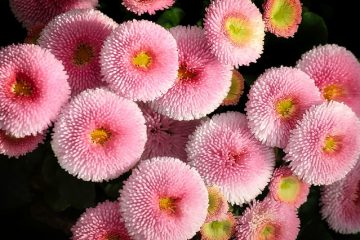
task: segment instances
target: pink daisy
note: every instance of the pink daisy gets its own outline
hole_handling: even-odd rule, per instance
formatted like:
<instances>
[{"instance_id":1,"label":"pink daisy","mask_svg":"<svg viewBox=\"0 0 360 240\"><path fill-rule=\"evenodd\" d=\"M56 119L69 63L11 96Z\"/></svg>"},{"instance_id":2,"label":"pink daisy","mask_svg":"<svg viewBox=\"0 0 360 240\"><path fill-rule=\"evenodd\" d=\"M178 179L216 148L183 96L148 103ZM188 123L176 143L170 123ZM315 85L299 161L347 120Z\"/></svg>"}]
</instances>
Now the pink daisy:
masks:
<instances>
[{"instance_id":1,"label":"pink daisy","mask_svg":"<svg viewBox=\"0 0 360 240\"><path fill-rule=\"evenodd\" d=\"M67 81L67 76L63 68L62 63L55 58L50 52L35 45L22 44L20 45L11 45L0 50L0 128L17 138L29 135L36 135L48 127L52 121L56 119L62 105L66 103L69 98L70 91Z\"/></svg>"},{"instance_id":2,"label":"pink daisy","mask_svg":"<svg viewBox=\"0 0 360 240\"><path fill-rule=\"evenodd\" d=\"M206 221L209 222L209 221L220 220L226 217L226 215L229 209L228 203L218 187L216 186L212 186L207 188L209 201L207 217Z\"/></svg>"},{"instance_id":3,"label":"pink daisy","mask_svg":"<svg viewBox=\"0 0 360 240\"><path fill-rule=\"evenodd\" d=\"M113 20L96 10L80 10L76 9L62 14L53 19L44 29L39 39L39 45L50 50L57 58L63 62L65 68L69 75L69 82L72 92L72 96L76 95L85 89L98 87L104 84L101 80L100 59L100 52L105 40L117 25Z\"/></svg>"},{"instance_id":4,"label":"pink daisy","mask_svg":"<svg viewBox=\"0 0 360 240\"><path fill-rule=\"evenodd\" d=\"M38 133L38 134L34 136L32 135L19 138L15 137L10 134L8 134L4 131L0 129L0 154L3 154L8 156L17 158L20 156L30 152L37 148L38 145L43 142L45 136L41 133Z\"/></svg>"},{"instance_id":5,"label":"pink daisy","mask_svg":"<svg viewBox=\"0 0 360 240\"><path fill-rule=\"evenodd\" d=\"M99 203L96 207L92 208L88 208L79 218L76 223L72 226L71 230L73 235L71 240L132 240L129 236L125 227L124 222L121 215L119 211L119 206L117 202L104 201L106 202Z\"/></svg>"},{"instance_id":6,"label":"pink daisy","mask_svg":"<svg viewBox=\"0 0 360 240\"><path fill-rule=\"evenodd\" d=\"M195 128L199 125L200 121L199 120L185 121L177 121L155 112L147 105L149 104L140 103L138 104L142 111L146 121L147 131L147 140L144 151L142 155L141 159L148 159L153 157L157 157L166 156L171 157L178 158L183 161L187 161L187 157L185 149L186 144L188 140L188 136L194 132Z\"/></svg>"},{"instance_id":7,"label":"pink daisy","mask_svg":"<svg viewBox=\"0 0 360 240\"><path fill-rule=\"evenodd\" d=\"M249 100L246 104L247 117L249 121L249 127L257 139L268 146L283 148L287 145L290 134L290 130L294 128L296 123L306 110L314 104L318 104L322 102L319 91L310 77L302 71L295 68L284 67L278 68L270 68L263 73L252 86L248 96Z\"/></svg>"},{"instance_id":8,"label":"pink daisy","mask_svg":"<svg viewBox=\"0 0 360 240\"><path fill-rule=\"evenodd\" d=\"M332 101L311 107L303 116L302 120L298 122L296 128L292 130L288 145L285 149L286 155L284 159L290 162L290 166L293 172L307 183L317 185L330 184L343 178L354 166L360 153L360 122L355 113L347 106L341 103Z\"/></svg>"},{"instance_id":9,"label":"pink daisy","mask_svg":"<svg viewBox=\"0 0 360 240\"><path fill-rule=\"evenodd\" d=\"M135 100L147 101L152 100L164 94L174 83L177 77L178 63L178 54L176 42L174 38L166 29L155 23L144 20L139 21L133 20L121 24L110 36L105 43L101 53L101 61L103 80L108 83L110 88L122 96Z\"/></svg>"},{"instance_id":10,"label":"pink daisy","mask_svg":"<svg viewBox=\"0 0 360 240\"><path fill-rule=\"evenodd\" d=\"M188 161L197 169L207 185L217 185L228 201L233 204L242 204L250 201L260 194L270 180L275 162L274 152L269 148L263 145L254 138L247 126L247 121L244 114L237 112L229 112L215 115L211 119L205 122L195 130L194 134L190 136L190 139L187 145Z\"/></svg>"},{"instance_id":11,"label":"pink daisy","mask_svg":"<svg viewBox=\"0 0 360 240\"><path fill-rule=\"evenodd\" d=\"M332 44L321 46L319 46L302 55L301 59L297 62L297 67L305 72L315 81L315 85L319 88L322 94L323 98L329 101L332 100L343 102L352 108L355 113L360 117L360 101L358 100L360 96L360 64L355 56L351 52L340 46Z\"/></svg>"},{"instance_id":12,"label":"pink daisy","mask_svg":"<svg viewBox=\"0 0 360 240\"><path fill-rule=\"evenodd\" d=\"M91 181L98 182L116 178L130 169L137 163L143 151L146 140L146 130L145 121L141 111L135 103L129 100L122 98L111 92L103 89L95 89L85 91L76 96L62 112L58 120L55 124L52 145L54 152L58 159L60 165L71 174L86 181Z\"/></svg>"},{"instance_id":13,"label":"pink daisy","mask_svg":"<svg viewBox=\"0 0 360 240\"><path fill-rule=\"evenodd\" d=\"M172 6L175 2L175 0L123 0L122 4L130 11L136 13L137 15L141 15L145 13L154 14L155 14L156 11L166 9Z\"/></svg>"},{"instance_id":14,"label":"pink daisy","mask_svg":"<svg viewBox=\"0 0 360 240\"><path fill-rule=\"evenodd\" d=\"M299 24L301 23L301 19L302 9L300 0L266 0L263 6L264 10L263 18L264 18L266 29L270 32L274 34L279 37L285 37L283 38L293 37L296 32L297 32Z\"/></svg>"},{"instance_id":15,"label":"pink daisy","mask_svg":"<svg viewBox=\"0 0 360 240\"><path fill-rule=\"evenodd\" d=\"M227 95L224 100L223 99L222 105L226 106L233 105L237 105L243 93L244 89L244 79L242 75L236 70L234 69L232 72L231 85Z\"/></svg>"},{"instance_id":16,"label":"pink daisy","mask_svg":"<svg viewBox=\"0 0 360 240\"><path fill-rule=\"evenodd\" d=\"M30 29L34 26L39 24L44 26L52 19L57 15L63 13L72 9L87 9L96 7L98 3L98 0L63 0L59 1L49 0L10 0L10 6L13 12L16 17L26 28Z\"/></svg>"},{"instance_id":17,"label":"pink daisy","mask_svg":"<svg viewBox=\"0 0 360 240\"><path fill-rule=\"evenodd\" d=\"M282 167L275 169L269 187L271 196L277 201L286 203L297 208L301 206L307 199L308 194L310 186L306 183L302 181L296 176L292 172L290 168L286 167Z\"/></svg>"},{"instance_id":18,"label":"pink daisy","mask_svg":"<svg viewBox=\"0 0 360 240\"><path fill-rule=\"evenodd\" d=\"M247 240L251 239L262 240L295 240L298 234L300 225L300 221L297 216L295 208L291 208L284 204L277 202L268 200L261 202L255 201L253 205L245 211L242 217L238 221L236 228L236 240Z\"/></svg>"},{"instance_id":19,"label":"pink daisy","mask_svg":"<svg viewBox=\"0 0 360 240\"><path fill-rule=\"evenodd\" d=\"M129 178L125 183L121 192L120 203L120 209L129 233L134 240L180 240L192 238L200 228L204 222L206 217L208 204L208 196L206 188L203 181L197 171L178 159L167 157L160 157L141 162Z\"/></svg>"},{"instance_id":20,"label":"pink daisy","mask_svg":"<svg viewBox=\"0 0 360 240\"><path fill-rule=\"evenodd\" d=\"M201 228L201 240L229 240L232 236L235 230L235 225L236 221L233 215L229 212L230 213L227 213L223 219L216 220L210 221L205 222Z\"/></svg>"},{"instance_id":21,"label":"pink daisy","mask_svg":"<svg viewBox=\"0 0 360 240\"><path fill-rule=\"evenodd\" d=\"M172 88L164 95L153 102L152 107L162 114L178 120L185 120L198 119L205 116L215 110L222 102L229 90L231 83L231 67L222 64L211 54L202 29L197 27L186 27L181 26L170 29L177 42L179 50L179 68L177 80Z\"/></svg>"},{"instance_id":22,"label":"pink daisy","mask_svg":"<svg viewBox=\"0 0 360 240\"><path fill-rule=\"evenodd\" d=\"M248 65L258 59L262 53L263 49L263 44L265 33L265 26L259 9L249 0L233 1L235 0L214 0L206 10L206 13L204 23L205 34L207 39L210 44L213 53L221 62L235 66Z\"/></svg>"},{"instance_id":23,"label":"pink daisy","mask_svg":"<svg viewBox=\"0 0 360 240\"><path fill-rule=\"evenodd\" d=\"M342 179L330 185L324 186L322 190L321 197L321 213L323 217L328 223L331 228L336 231L343 234L354 234L360 232L360 161L358 161L356 165L351 172Z\"/></svg>"}]
</instances>

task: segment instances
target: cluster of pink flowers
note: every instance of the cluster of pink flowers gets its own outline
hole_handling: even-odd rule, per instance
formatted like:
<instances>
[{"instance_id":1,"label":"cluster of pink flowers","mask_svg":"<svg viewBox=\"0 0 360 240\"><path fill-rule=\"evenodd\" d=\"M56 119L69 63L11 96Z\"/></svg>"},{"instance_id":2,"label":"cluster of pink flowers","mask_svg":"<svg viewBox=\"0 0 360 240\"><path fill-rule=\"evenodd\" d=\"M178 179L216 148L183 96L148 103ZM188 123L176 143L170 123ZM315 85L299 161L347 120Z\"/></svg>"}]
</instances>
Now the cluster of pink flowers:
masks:
<instances>
[{"instance_id":1,"label":"cluster of pink flowers","mask_svg":"<svg viewBox=\"0 0 360 240\"><path fill-rule=\"evenodd\" d=\"M18 157L35 149L44 139L49 127L53 124L51 145L60 166L70 174L85 181L101 182L117 178L132 169L119 194L118 202L106 201L86 210L71 229L74 240L107 240L122 239L145 240L183 240L193 238L198 232L204 240L254 239L291 240L296 238L301 224L296 211L306 201L310 185L323 185L321 213L331 228L342 233L354 233L360 231L360 157L360 64L353 54L344 48L336 45L319 46L305 53L294 67L270 68L260 75L250 88L244 114L233 111L207 116L222 105L236 105L244 89L244 77L234 68L256 62L263 52L264 38L266 30L280 37L293 37L301 20L301 3L296 0L265 0L263 13L249 0L213 0L205 11L204 28L193 26L178 26L168 30L153 22L145 20L133 20L118 24L95 8L97 0L41 1L25 1L11 0L12 11L28 30L41 26L37 44L21 44L8 46L0 50L0 153L12 157ZM124 0L123 5L129 10L139 15L146 13L153 14L174 4L174 0ZM234 216L228 204L250 205L241 216ZM284 149L285 155L280 167L276 167L274 147ZM268 185L269 193L262 202L255 199Z\"/></svg>"}]
</instances>

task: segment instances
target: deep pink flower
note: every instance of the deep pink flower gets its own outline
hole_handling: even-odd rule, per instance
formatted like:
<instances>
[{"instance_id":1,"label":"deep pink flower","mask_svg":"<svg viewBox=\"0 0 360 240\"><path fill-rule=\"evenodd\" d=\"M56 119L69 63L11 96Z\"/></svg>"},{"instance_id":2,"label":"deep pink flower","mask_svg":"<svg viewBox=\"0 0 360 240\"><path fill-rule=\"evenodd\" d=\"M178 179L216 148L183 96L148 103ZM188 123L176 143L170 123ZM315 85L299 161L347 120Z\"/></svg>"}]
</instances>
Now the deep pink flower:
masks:
<instances>
[{"instance_id":1,"label":"deep pink flower","mask_svg":"<svg viewBox=\"0 0 360 240\"><path fill-rule=\"evenodd\" d=\"M147 101L152 100L163 95L174 83L177 77L178 63L178 54L176 42L174 38L166 29L155 23L144 20L133 20L121 24L109 37L105 42L101 54L101 61L103 80L106 81L111 89L122 96L135 100Z\"/></svg>"},{"instance_id":2,"label":"deep pink flower","mask_svg":"<svg viewBox=\"0 0 360 240\"><path fill-rule=\"evenodd\" d=\"M14 157L16 158L20 156L30 152L37 148L38 145L43 142L44 138L44 134L40 133L34 136L32 135L19 138L13 136L8 134L4 131L0 129L0 154L2 154L6 155L10 157Z\"/></svg>"},{"instance_id":3,"label":"deep pink flower","mask_svg":"<svg viewBox=\"0 0 360 240\"><path fill-rule=\"evenodd\" d=\"M125 227L124 222L120 213L119 208L119 202L114 202L106 201L98 204L95 208L88 208L79 218L75 224L71 229L73 235L71 240L132 240L129 236Z\"/></svg>"},{"instance_id":4,"label":"deep pink flower","mask_svg":"<svg viewBox=\"0 0 360 240\"><path fill-rule=\"evenodd\" d=\"M155 14L156 11L166 9L172 6L175 2L175 0L123 0L122 4L130 11L136 13L137 15L141 15L145 13L154 14Z\"/></svg>"},{"instance_id":5,"label":"deep pink flower","mask_svg":"<svg viewBox=\"0 0 360 240\"><path fill-rule=\"evenodd\" d=\"M295 208L288 207L286 204L268 200L261 202L255 201L253 205L250 206L240 218L236 227L236 240L247 240L251 239L262 240L292 240L296 239L300 225L300 221L297 216Z\"/></svg>"},{"instance_id":6,"label":"deep pink flower","mask_svg":"<svg viewBox=\"0 0 360 240\"><path fill-rule=\"evenodd\" d=\"M141 111L135 103L129 100L120 97L112 92L102 89L92 89L83 92L76 96L62 112L58 120L55 125L52 143L52 147L60 165L71 174L83 180L97 182L116 178L133 167L139 159L143 151L146 140L146 130L145 121Z\"/></svg>"},{"instance_id":7,"label":"deep pink flower","mask_svg":"<svg viewBox=\"0 0 360 240\"><path fill-rule=\"evenodd\" d=\"M214 111L222 102L229 90L231 83L231 67L220 63L211 53L202 29L197 27L188 27L178 26L170 30L177 42L179 50L179 68L177 80L172 88L164 95L153 102L152 107L158 112L171 118L179 120L189 120L201 118Z\"/></svg>"},{"instance_id":8,"label":"deep pink flower","mask_svg":"<svg viewBox=\"0 0 360 240\"><path fill-rule=\"evenodd\" d=\"M237 112L229 112L215 115L211 119L205 122L195 130L187 145L188 161L197 169L207 185L217 185L229 203L242 204L248 202L255 198L265 188L271 177L275 161L274 152L269 148L263 145L254 138L247 126L247 121L244 114Z\"/></svg>"},{"instance_id":9,"label":"deep pink flower","mask_svg":"<svg viewBox=\"0 0 360 240\"><path fill-rule=\"evenodd\" d=\"M199 125L200 121L199 120L185 121L177 121L155 112L147 105L149 104L139 103L139 105L142 111L146 121L147 131L147 140L144 151L142 155L141 159L148 159L154 157L159 157L166 156L171 157L178 158L183 161L187 161L187 157L185 149L186 144L188 140L188 136L194 132L195 128Z\"/></svg>"},{"instance_id":10,"label":"deep pink flower","mask_svg":"<svg viewBox=\"0 0 360 240\"><path fill-rule=\"evenodd\" d=\"M343 102L352 108L355 113L360 117L360 102L358 99L360 95L360 64L354 55L343 47L333 44L328 44L323 46L319 46L305 53L297 63L297 67L305 72L315 81L315 85L319 88L322 94L323 98L329 101L331 100Z\"/></svg>"},{"instance_id":11,"label":"deep pink flower","mask_svg":"<svg viewBox=\"0 0 360 240\"><path fill-rule=\"evenodd\" d=\"M249 121L249 128L258 140L269 146L284 148L288 142L290 134L290 130L295 127L296 121L300 119L305 111L314 104L318 104L322 102L319 90L315 85L313 80L306 74L299 69L287 67L281 67L279 68L271 68L267 70L261 75L258 78L251 88L248 96L249 100L246 104L247 117Z\"/></svg>"},{"instance_id":12,"label":"deep pink flower","mask_svg":"<svg viewBox=\"0 0 360 240\"><path fill-rule=\"evenodd\" d=\"M167 157L160 157L140 162L137 168L132 171L132 174L125 183L121 192L120 203L120 209L129 233L134 240L180 240L192 238L200 228L204 222L206 217L208 204L208 194L204 183L197 171L178 159Z\"/></svg>"},{"instance_id":13,"label":"deep pink flower","mask_svg":"<svg viewBox=\"0 0 360 240\"><path fill-rule=\"evenodd\" d=\"M296 128L292 130L288 145L285 149L286 155L284 159L290 162L290 166L293 172L307 183L317 185L330 184L343 178L354 166L360 153L360 122L355 113L349 107L342 103L330 101L310 108L303 116L302 120L298 122Z\"/></svg>"},{"instance_id":14,"label":"deep pink flower","mask_svg":"<svg viewBox=\"0 0 360 240\"><path fill-rule=\"evenodd\" d=\"M72 9L87 9L96 7L98 3L98 0L63 0L59 1L49 0L10 0L10 6L13 12L16 17L26 28L30 29L37 25L41 25L45 26L50 20L59 14L63 13Z\"/></svg>"},{"instance_id":15,"label":"deep pink flower","mask_svg":"<svg viewBox=\"0 0 360 240\"><path fill-rule=\"evenodd\" d=\"M57 117L61 107L68 101L70 92L66 74L63 67L62 63L53 56L50 52L35 45L24 44L18 45L11 45L0 50L0 129L4 130L15 137L23 137L29 135L36 135L48 127Z\"/></svg>"},{"instance_id":16,"label":"deep pink flower","mask_svg":"<svg viewBox=\"0 0 360 240\"><path fill-rule=\"evenodd\" d=\"M275 169L269 187L271 196L277 201L282 202L288 204L297 208L301 206L307 199L308 194L310 186L306 183L302 181L296 176L292 172L290 168L286 167L282 167Z\"/></svg>"},{"instance_id":17,"label":"deep pink flower","mask_svg":"<svg viewBox=\"0 0 360 240\"><path fill-rule=\"evenodd\" d=\"M283 37L287 38L289 37L293 37L296 32L297 32L299 24L301 23L301 19L302 9L300 0L266 0L263 5L264 11L263 17L267 31L272 33L279 37Z\"/></svg>"},{"instance_id":18,"label":"deep pink flower","mask_svg":"<svg viewBox=\"0 0 360 240\"><path fill-rule=\"evenodd\" d=\"M60 60L63 62L65 69L69 75L69 82L72 92L72 97L84 90L101 86L104 84L101 80L100 59L100 52L105 40L117 25L113 20L96 10L77 10L67 12L56 17L48 24L42 32L38 41L40 46L47 48Z\"/></svg>"},{"instance_id":19,"label":"deep pink flower","mask_svg":"<svg viewBox=\"0 0 360 240\"><path fill-rule=\"evenodd\" d=\"M360 161L358 160L357 164L349 174L348 174L342 179L330 185L324 186L323 187L321 195L321 212L322 216L328 223L331 228L336 231L343 234L354 234L360 232Z\"/></svg>"},{"instance_id":20,"label":"deep pink flower","mask_svg":"<svg viewBox=\"0 0 360 240\"><path fill-rule=\"evenodd\" d=\"M235 0L214 0L206 10L204 22L205 35L210 44L211 50L216 57L223 63L235 66L248 65L258 59L262 53L263 49L263 44L265 33L265 26L259 9L249 0L233 1Z\"/></svg>"}]
</instances>

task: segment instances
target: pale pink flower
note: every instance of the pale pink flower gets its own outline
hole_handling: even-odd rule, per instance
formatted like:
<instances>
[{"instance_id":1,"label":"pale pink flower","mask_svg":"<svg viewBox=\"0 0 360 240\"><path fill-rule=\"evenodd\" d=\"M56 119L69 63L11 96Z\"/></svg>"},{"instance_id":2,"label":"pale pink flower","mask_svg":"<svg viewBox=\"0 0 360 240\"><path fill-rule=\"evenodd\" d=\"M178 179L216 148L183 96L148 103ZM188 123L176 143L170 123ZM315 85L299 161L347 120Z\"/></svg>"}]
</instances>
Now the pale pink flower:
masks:
<instances>
[{"instance_id":1,"label":"pale pink flower","mask_svg":"<svg viewBox=\"0 0 360 240\"><path fill-rule=\"evenodd\" d=\"M172 6L175 2L175 0L123 0L122 4L130 11L136 13L137 15L141 15L145 13L153 14L157 11L166 9Z\"/></svg>"}]
</instances>

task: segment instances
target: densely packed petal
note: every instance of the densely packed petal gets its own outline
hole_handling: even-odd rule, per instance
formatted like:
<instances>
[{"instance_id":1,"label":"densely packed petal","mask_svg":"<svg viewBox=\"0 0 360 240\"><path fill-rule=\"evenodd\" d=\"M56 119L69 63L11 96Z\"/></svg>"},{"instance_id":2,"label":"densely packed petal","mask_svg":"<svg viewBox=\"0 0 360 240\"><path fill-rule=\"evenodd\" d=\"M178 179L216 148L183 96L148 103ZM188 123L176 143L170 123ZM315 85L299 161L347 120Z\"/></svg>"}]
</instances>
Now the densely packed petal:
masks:
<instances>
[{"instance_id":1,"label":"densely packed petal","mask_svg":"<svg viewBox=\"0 0 360 240\"><path fill-rule=\"evenodd\" d=\"M172 6L175 2L175 0L144 0L123 0L122 4L130 11L136 13L137 15L141 15L145 13L154 14L155 14L156 11L166 9Z\"/></svg>"}]
</instances>

